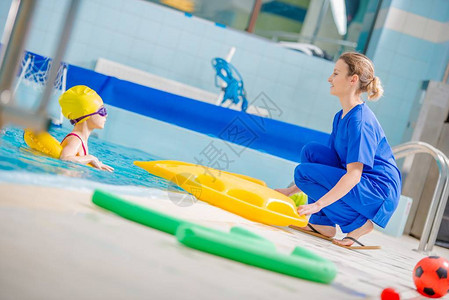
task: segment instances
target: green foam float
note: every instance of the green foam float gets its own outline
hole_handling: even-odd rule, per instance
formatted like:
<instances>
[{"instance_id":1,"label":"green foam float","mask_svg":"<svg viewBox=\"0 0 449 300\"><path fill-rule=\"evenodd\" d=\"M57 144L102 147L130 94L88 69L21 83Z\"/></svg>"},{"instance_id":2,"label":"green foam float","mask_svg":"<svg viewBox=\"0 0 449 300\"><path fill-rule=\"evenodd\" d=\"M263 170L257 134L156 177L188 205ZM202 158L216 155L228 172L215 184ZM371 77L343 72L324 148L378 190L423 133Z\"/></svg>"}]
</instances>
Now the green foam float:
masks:
<instances>
[{"instance_id":1,"label":"green foam float","mask_svg":"<svg viewBox=\"0 0 449 300\"><path fill-rule=\"evenodd\" d=\"M141 224L176 236L179 242L188 247L265 269L295 277L317 282L330 284L336 275L336 267L332 262L304 248L296 247L290 255L278 253L274 244L270 241L252 232L240 227L232 227L229 233L216 230L169 216L163 213L127 201L109 193L97 190L93 195L92 200L94 204L113 212L125 218Z\"/></svg>"}]
</instances>

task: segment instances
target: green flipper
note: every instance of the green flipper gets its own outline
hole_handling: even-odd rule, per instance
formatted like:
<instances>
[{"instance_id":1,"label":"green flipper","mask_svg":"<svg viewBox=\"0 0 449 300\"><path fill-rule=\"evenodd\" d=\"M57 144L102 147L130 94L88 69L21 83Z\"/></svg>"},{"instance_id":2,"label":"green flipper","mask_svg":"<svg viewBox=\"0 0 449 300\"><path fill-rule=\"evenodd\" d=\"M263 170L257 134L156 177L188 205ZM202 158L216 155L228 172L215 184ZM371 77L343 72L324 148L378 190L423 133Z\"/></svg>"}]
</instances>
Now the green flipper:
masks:
<instances>
[{"instance_id":1,"label":"green flipper","mask_svg":"<svg viewBox=\"0 0 449 300\"><path fill-rule=\"evenodd\" d=\"M291 276L322 283L331 283L336 275L336 268L333 263L304 248L296 247L290 255L281 254L277 252L274 244L259 235L240 227L233 227L229 233L224 232L191 223L129 202L111 194L96 190L91 201L97 205L111 211L125 218L149 227L157 229L176 236L179 242L188 247L244 263Z\"/></svg>"}]
</instances>

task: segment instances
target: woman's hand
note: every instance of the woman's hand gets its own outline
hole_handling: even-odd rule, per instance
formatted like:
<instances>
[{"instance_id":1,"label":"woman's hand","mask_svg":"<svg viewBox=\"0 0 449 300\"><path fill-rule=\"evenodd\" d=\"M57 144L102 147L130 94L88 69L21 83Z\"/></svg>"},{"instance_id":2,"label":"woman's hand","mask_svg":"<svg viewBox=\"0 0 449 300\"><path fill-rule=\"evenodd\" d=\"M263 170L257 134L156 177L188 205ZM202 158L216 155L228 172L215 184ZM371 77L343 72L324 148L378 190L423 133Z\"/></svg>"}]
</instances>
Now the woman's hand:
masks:
<instances>
[{"instance_id":1,"label":"woman's hand","mask_svg":"<svg viewBox=\"0 0 449 300\"><path fill-rule=\"evenodd\" d=\"M317 202L313 202L315 203L304 205L302 205L298 207L297 211L299 215L310 215L320 211L322 208Z\"/></svg>"},{"instance_id":2,"label":"woman's hand","mask_svg":"<svg viewBox=\"0 0 449 300\"><path fill-rule=\"evenodd\" d=\"M360 182L361 177L363 170L363 164L359 162L355 162L347 165L347 173L343 175L334 187L322 197L317 201L311 204L298 207L298 212L301 216L303 214L310 215L319 211L325 207L329 206L343 197L355 186Z\"/></svg>"}]
</instances>

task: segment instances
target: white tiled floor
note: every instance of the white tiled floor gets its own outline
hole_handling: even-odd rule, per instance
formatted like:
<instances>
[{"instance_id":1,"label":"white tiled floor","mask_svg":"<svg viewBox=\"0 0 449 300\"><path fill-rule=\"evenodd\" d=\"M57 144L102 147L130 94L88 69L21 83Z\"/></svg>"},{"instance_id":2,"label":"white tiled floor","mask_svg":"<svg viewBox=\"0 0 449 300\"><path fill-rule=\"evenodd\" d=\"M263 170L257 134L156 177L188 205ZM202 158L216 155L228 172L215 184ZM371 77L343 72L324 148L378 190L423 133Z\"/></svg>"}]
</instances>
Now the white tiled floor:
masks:
<instances>
[{"instance_id":1,"label":"white tiled floor","mask_svg":"<svg viewBox=\"0 0 449 300\"><path fill-rule=\"evenodd\" d=\"M418 241L410 237L393 238L376 231L361 240L367 244L382 245L382 250L352 251L338 247L327 241L287 228L276 228L252 222L201 202L188 207L175 206L169 199L126 197L131 200L169 214L215 228L225 230L237 225L248 229L274 242L279 252L288 253L296 246L302 246L334 262L338 270L337 276L331 285L319 284L260 269L184 247L173 236L130 222L97 207L91 203L91 193L69 191L53 188L0 184L0 284L2 299L42 298L49 299L101 299L105 298L128 299L142 298L169 299L177 298L196 299L227 299L232 298L271 299L378 299L383 288L394 287L400 294L402 299L424 299L413 289L412 270L417 261L425 256L412 250L418 247ZM436 247L434 253L449 258L449 249Z\"/></svg>"}]
</instances>

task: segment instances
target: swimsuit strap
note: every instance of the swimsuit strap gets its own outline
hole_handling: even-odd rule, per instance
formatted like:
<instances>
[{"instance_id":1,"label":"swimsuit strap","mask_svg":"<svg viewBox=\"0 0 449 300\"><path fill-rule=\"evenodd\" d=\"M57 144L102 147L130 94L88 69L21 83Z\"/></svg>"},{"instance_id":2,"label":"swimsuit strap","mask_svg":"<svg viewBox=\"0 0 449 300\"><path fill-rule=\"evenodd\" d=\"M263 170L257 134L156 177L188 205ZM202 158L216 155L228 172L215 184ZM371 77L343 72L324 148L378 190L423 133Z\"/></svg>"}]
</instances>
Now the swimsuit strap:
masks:
<instances>
[{"instance_id":1,"label":"swimsuit strap","mask_svg":"<svg viewBox=\"0 0 449 300\"><path fill-rule=\"evenodd\" d=\"M70 136L74 136L78 138L79 139L80 139L84 153L84 155L87 155L87 152L85 148L84 143L80 136L75 133L69 133L69 134L65 136L67 137L63 137L65 138L61 141L61 145L63 143L66 138Z\"/></svg>"}]
</instances>

